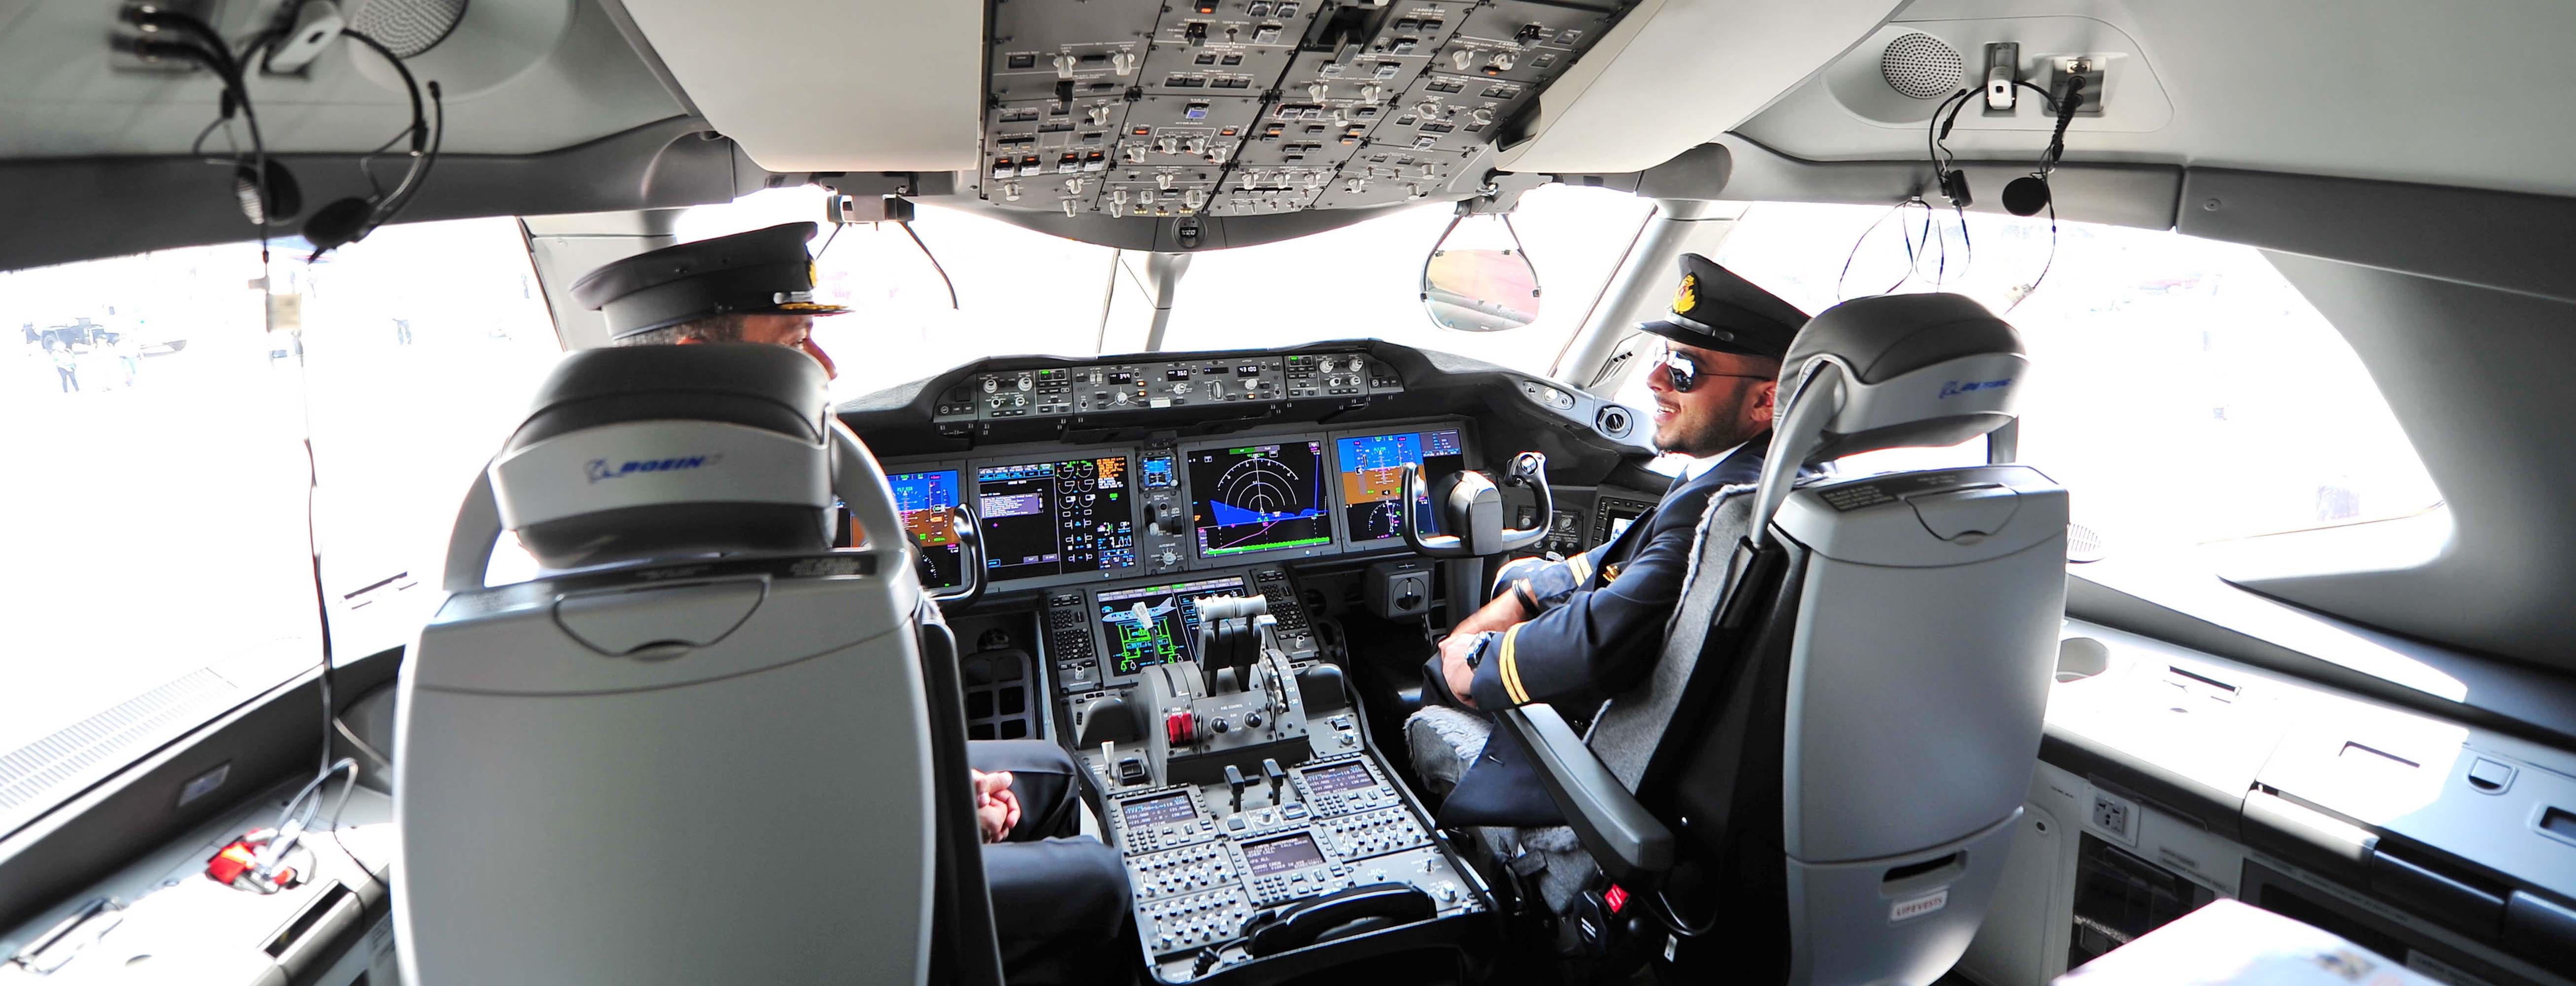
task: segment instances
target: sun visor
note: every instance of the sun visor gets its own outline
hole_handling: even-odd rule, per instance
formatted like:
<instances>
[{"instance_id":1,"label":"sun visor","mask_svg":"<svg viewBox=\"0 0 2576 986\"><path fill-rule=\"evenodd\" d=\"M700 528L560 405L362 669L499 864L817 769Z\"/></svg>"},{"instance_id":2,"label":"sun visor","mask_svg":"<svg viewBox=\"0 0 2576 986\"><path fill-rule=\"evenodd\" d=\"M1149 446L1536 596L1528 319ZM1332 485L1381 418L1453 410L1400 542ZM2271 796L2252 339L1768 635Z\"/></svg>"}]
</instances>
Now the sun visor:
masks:
<instances>
[{"instance_id":1,"label":"sun visor","mask_svg":"<svg viewBox=\"0 0 2576 986\"><path fill-rule=\"evenodd\" d=\"M679 84L713 127L739 145L755 163L770 171L954 171L974 168L979 152L984 46L983 4L812 0L625 0L625 9Z\"/></svg>"},{"instance_id":2,"label":"sun visor","mask_svg":"<svg viewBox=\"0 0 2576 986\"><path fill-rule=\"evenodd\" d=\"M1540 94L1524 141L1499 149L1495 166L1506 171L1556 173L1628 173L1649 169L1736 126L1867 36L1904 4L1890 0L1820 0L1791 4L1736 0L1647 0L1626 16L1561 79Z\"/></svg>"}]
</instances>

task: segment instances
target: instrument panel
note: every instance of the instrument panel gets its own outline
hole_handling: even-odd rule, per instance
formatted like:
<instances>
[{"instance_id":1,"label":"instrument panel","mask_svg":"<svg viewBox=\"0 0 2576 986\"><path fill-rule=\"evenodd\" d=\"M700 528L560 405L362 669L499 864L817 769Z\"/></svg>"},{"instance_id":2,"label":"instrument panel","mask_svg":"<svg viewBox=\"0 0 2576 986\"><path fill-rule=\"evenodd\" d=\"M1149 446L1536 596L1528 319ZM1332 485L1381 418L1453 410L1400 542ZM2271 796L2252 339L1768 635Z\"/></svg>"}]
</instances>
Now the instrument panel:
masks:
<instances>
[{"instance_id":1,"label":"instrument panel","mask_svg":"<svg viewBox=\"0 0 2576 986\"><path fill-rule=\"evenodd\" d=\"M946 424L1031 418L1076 417L1162 409L1230 405L1267 405L1316 400L1348 401L1402 393L1404 381L1394 368L1359 352L1284 355L1235 354L1176 360L1142 360L1081 366L981 372L952 384L934 405L935 421Z\"/></svg>"},{"instance_id":2,"label":"instrument panel","mask_svg":"<svg viewBox=\"0 0 2576 986\"><path fill-rule=\"evenodd\" d=\"M1421 465L1427 484L1473 466L1471 430L1465 421L1450 419L1352 429L1068 449L1037 447L962 460L890 461L886 467L905 530L915 543L919 576L927 588L962 585L962 549L947 512L961 503L972 503L980 519L988 587L1007 590L1157 576L1255 562L1397 549L1413 513L1400 502L1402 466Z\"/></svg>"}]
</instances>

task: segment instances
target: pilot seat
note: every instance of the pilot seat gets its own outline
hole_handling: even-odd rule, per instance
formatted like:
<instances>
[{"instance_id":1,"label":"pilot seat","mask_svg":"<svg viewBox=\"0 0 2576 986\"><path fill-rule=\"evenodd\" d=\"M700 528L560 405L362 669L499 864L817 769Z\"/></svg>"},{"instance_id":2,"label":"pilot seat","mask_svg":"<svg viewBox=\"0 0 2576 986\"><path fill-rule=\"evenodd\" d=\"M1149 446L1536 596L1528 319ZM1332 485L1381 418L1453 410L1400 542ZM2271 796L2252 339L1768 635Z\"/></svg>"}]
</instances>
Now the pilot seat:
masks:
<instances>
[{"instance_id":1,"label":"pilot seat","mask_svg":"<svg viewBox=\"0 0 2576 986\"><path fill-rule=\"evenodd\" d=\"M400 676L395 809L403 838L393 900L403 976L419 986L478 983L1001 982L972 806L954 643L917 581L885 476L871 453L832 416L820 365L784 347L730 344L593 349L568 355L540 388L531 413L471 488L456 523L444 582L450 596L423 631ZM534 582L484 587L491 546L508 529L548 571ZM833 549L835 496L846 504L865 540L854 549Z\"/></svg>"},{"instance_id":2,"label":"pilot seat","mask_svg":"<svg viewBox=\"0 0 2576 986\"><path fill-rule=\"evenodd\" d=\"M2067 494L2039 470L2012 463L2013 403L2028 365L2016 331L1972 300L1948 293L1858 298L1815 316L1784 359L1780 411L1761 484L1721 490L1699 527L1694 561L1660 659L1649 678L1588 715L1590 731L1579 737L1557 709L1533 704L1488 716L1436 706L1407 723L1417 767L1430 782L1454 784L1492 742L1518 746L1569 823L1563 828L1477 830L1490 879L1519 890L1521 913L1554 931L1557 952L1577 966L1621 976L1650 965L1668 981L1734 980L1802 984L1932 983L1958 961L1983 919L2006 858L2037 753L2063 606ZM1890 447L1950 445L1988 435L1989 465L1798 482L1799 467Z\"/></svg>"}]
</instances>

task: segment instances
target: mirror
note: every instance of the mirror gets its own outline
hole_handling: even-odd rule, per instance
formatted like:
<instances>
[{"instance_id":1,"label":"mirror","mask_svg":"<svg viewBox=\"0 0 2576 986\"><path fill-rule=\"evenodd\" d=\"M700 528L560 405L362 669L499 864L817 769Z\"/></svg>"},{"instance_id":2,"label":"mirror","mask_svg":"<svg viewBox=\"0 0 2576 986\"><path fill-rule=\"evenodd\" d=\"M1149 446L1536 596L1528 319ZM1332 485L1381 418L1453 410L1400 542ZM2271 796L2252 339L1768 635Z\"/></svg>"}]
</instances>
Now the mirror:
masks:
<instances>
[{"instance_id":1,"label":"mirror","mask_svg":"<svg viewBox=\"0 0 2576 986\"><path fill-rule=\"evenodd\" d=\"M1454 219L1427 257L1421 280L1420 295L1429 318L1443 329L1468 332L1497 332L1521 327L1537 320L1540 309L1540 288L1537 275L1506 215L1495 216L1496 225L1474 224L1461 236L1462 215Z\"/></svg>"}]
</instances>

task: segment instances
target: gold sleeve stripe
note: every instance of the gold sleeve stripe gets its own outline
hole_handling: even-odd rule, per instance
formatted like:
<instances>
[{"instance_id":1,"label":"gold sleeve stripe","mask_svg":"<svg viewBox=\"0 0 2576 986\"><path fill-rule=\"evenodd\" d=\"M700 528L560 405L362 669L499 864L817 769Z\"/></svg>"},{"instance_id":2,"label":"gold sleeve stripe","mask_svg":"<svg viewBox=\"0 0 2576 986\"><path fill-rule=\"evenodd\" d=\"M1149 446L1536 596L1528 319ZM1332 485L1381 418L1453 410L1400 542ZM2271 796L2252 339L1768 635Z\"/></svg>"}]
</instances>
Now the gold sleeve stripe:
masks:
<instances>
[{"instance_id":1,"label":"gold sleeve stripe","mask_svg":"<svg viewBox=\"0 0 2576 986\"><path fill-rule=\"evenodd\" d=\"M1588 556L1579 554L1567 560L1575 575L1574 582L1578 587L1590 579L1592 572Z\"/></svg>"},{"instance_id":2,"label":"gold sleeve stripe","mask_svg":"<svg viewBox=\"0 0 2576 986\"><path fill-rule=\"evenodd\" d=\"M1514 704L1525 704L1530 701L1528 692L1521 682L1517 667L1515 646L1517 634L1522 627L1520 623L1505 631L1501 642L1500 677L1508 696Z\"/></svg>"}]
</instances>

